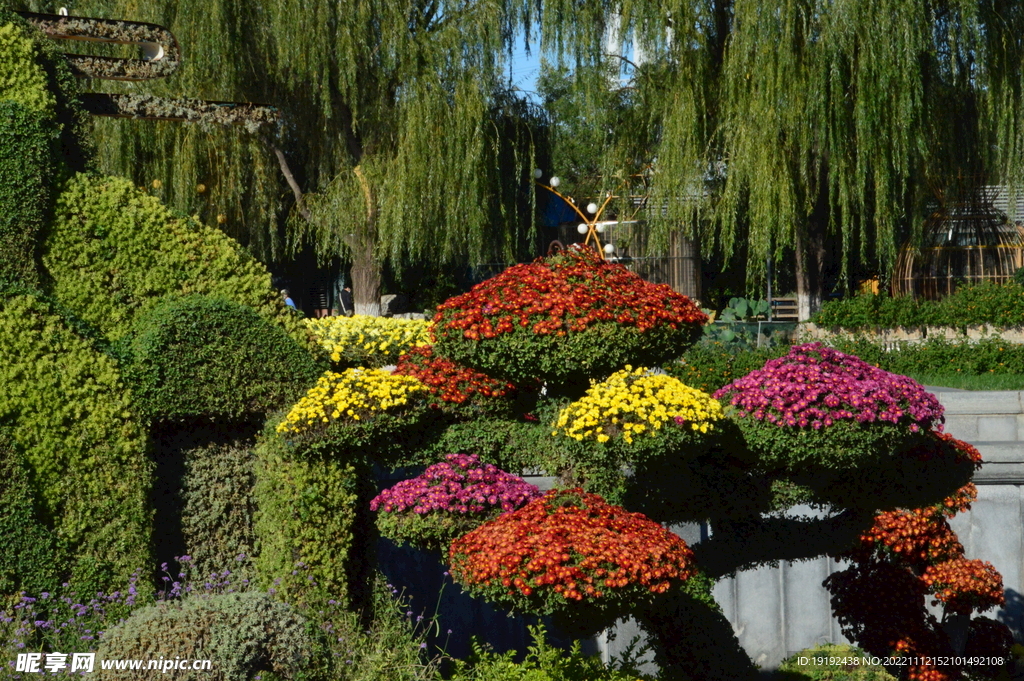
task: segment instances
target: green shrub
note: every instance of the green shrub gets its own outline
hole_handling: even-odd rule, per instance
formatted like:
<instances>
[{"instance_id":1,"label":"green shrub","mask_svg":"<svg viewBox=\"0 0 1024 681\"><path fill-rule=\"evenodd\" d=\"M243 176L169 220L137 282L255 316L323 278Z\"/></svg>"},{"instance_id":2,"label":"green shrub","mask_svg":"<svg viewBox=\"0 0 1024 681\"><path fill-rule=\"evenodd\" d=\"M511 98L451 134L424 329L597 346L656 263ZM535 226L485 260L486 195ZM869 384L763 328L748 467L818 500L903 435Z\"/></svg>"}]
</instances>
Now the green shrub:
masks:
<instances>
[{"instance_id":1,"label":"green shrub","mask_svg":"<svg viewBox=\"0 0 1024 681\"><path fill-rule=\"evenodd\" d=\"M897 681L880 665L872 665L862 650L849 645L822 644L814 648L804 650L788 658L781 663L778 672L772 676L773 681Z\"/></svg>"},{"instance_id":2,"label":"green shrub","mask_svg":"<svg viewBox=\"0 0 1024 681\"><path fill-rule=\"evenodd\" d=\"M0 87L0 97L5 100L17 103L29 110L40 114L47 119L55 116L56 100L50 89L46 72L40 63L43 55L39 44L24 26L11 22L0 24ZM5 22L7 11L0 15L0 22Z\"/></svg>"},{"instance_id":3,"label":"green shrub","mask_svg":"<svg viewBox=\"0 0 1024 681\"><path fill-rule=\"evenodd\" d=\"M457 661L455 671L451 681L642 681L642 677L634 670L621 670L605 666L598 657L586 656L582 653L579 641L575 641L568 652L550 645L546 640L544 626L530 626L529 630L533 641L524 660L520 662L514 662L515 650L499 655L486 646L474 641L472 656L466 661Z\"/></svg>"},{"instance_id":4,"label":"green shrub","mask_svg":"<svg viewBox=\"0 0 1024 681\"><path fill-rule=\"evenodd\" d=\"M0 432L0 595L12 595L24 590L30 593L40 593L51 589L58 584L55 562L55 542L51 531L39 521L35 506L27 469L17 448L4 433Z\"/></svg>"},{"instance_id":5,"label":"green shrub","mask_svg":"<svg viewBox=\"0 0 1024 681\"><path fill-rule=\"evenodd\" d=\"M490 463L510 472L517 473L527 469L539 469L553 471L567 456L566 450L572 448L575 443L565 438L557 439L551 436L551 410L542 407L536 421L495 418L482 418L465 422L454 423L444 430L436 440L426 447L409 463L428 464L442 459L446 453L463 452L477 454L483 463Z\"/></svg>"},{"instance_id":6,"label":"green shrub","mask_svg":"<svg viewBox=\"0 0 1024 681\"><path fill-rule=\"evenodd\" d=\"M941 326L960 328L985 325L1004 328L1024 325L1024 286L1015 281L1004 284L989 282L961 286L952 294L937 302L913 299L908 297L894 298L886 295L860 294L854 297L825 303L811 321L822 327L855 330L904 327Z\"/></svg>"},{"instance_id":7,"label":"green shrub","mask_svg":"<svg viewBox=\"0 0 1024 681\"><path fill-rule=\"evenodd\" d=\"M306 603L315 601L326 595L343 602L349 601L349 575L366 568L361 563L360 546L356 546L356 520L369 524L368 513L369 490L361 489L368 481L366 471L361 474L353 464L330 457L314 457L301 454L269 429L257 447L255 499L257 503L255 530L258 546L256 569L263 584L277 588L290 602ZM296 566L307 568L300 575Z\"/></svg>"},{"instance_id":8,"label":"green shrub","mask_svg":"<svg viewBox=\"0 0 1024 681\"><path fill-rule=\"evenodd\" d=\"M316 380L322 371L312 356L282 329L263 318L253 309L223 298L193 295L165 299L136 318L131 337L122 343L126 356L126 374L144 414L155 420L185 421L194 419L245 420L288 405L305 392Z\"/></svg>"},{"instance_id":9,"label":"green shrub","mask_svg":"<svg viewBox=\"0 0 1024 681\"><path fill-rule=\"evenodd\" d=\"M317 649L308 673L310 678L327 681L439 681L438 658L425 655L427 635L435 620L418 621L409 616L410 603L378 573L370 576L361 588L367 592L367 613L359 613L345 608L334 600L328 600L326 607L317 606L319 628L325 634L317 638Z\"/></svg>"},{"instance_id":10,"label":"green shrub","mask_svg":"<svg viewBox=\"0 0 1024 681\"><path fill-rule=\"evenodd\" d=\"M239 442L214 443L188 450L184 454L185 472L182 491L183 504L181 522L186 551L199 575L207 575L228 565L241 565L238 556L253 556L255 551L254 519L256 510L253 495L255 480L255 456L252 443L243 440ZM235 567L234 572L237 578L240 568Z\"/></svg>"},{"instance_id":11,"label":"green shrub","mask_svg":"<svg viewBox=\"0 0 1024 681\"><path fill-rule=\"evenodd\" d=\"M278 678L297 679L312 653L312 642L307 632L307 621L289 605L274 600L265 592L248 592L210 595L192 595L178 601L165 601L137 610L123 623L106 631L101 641L97 657L104 659L172 660L176 657L212 661L211 671L174 671L175 679L208 679L222 681L248 681L261 672L271 672ZM155 671L144 669L132 672L99 670L101 679L151 679Z\"/></svg>"},{"instance_id":12,"label":"green shrub","mask_svg":"<svg viewBox=\"0 0 1024 681\"><path fill-rule=\"evenodd\" d=\"M124 585L138 566L149 564L151 517L146 497L151 485L152 465L146 456L147 438L134 415L134 408L114 361L99 352L65 325L62 319L34 295L12 295L0 300L0 420L9 424L12 440L24 453L44 519L52 524L57 537L60 566L68 568L70 580L81 590L93 592Z\"/></svg>"},{"instance_id":13,"label":"green shrub","mask_svg":"<svg viewBox=\"0 0 1024 681\"><path fill-rule=\"evenodd\" d=\"M924 343L904 344L897 348L889 348L866 337L848 339L831 339L828 344L843 352L856 355L868 362L893 373L908 375L933 374L1024 374L1024 345L1011 343L997 338L990 338L977 341L954 341L938 338L929 338Z\"/></svg>"},{"instance_id":14,"label":"green shrub","mask_svg":"<svg viewBox=\"0 0 1024 681\"><path fill-rule=\"evenodd\" d=\"M680 360L668 364L663 367L667 373L689 386L711 394L736 379L745 376L751 371L762 368L767 361L784 355L789 351L787 346L750 350L737 349L720 342L702 343L696 345L683 354Z\"/></svg>"},{"instance_id":15,"label":"green shrub","mask_svg":"<svg viewBox=\"0 0 1024 681\"><path fill-rule=\"evenodd\" d=\"M268 271L222 232L185 218L176 217L159 200L135 188L128 179L81 174L73 178L58 198L52 228L44 244L42 261L53 282L52 294L63 305L102 331L110 341L127 335L137 314L156 306L163 296L174 293L219 296L253 308L265 319L279 325L304 346L315 348L301 319L287 311L279 294L272 288Z\"/></svg>"}]
</instances>

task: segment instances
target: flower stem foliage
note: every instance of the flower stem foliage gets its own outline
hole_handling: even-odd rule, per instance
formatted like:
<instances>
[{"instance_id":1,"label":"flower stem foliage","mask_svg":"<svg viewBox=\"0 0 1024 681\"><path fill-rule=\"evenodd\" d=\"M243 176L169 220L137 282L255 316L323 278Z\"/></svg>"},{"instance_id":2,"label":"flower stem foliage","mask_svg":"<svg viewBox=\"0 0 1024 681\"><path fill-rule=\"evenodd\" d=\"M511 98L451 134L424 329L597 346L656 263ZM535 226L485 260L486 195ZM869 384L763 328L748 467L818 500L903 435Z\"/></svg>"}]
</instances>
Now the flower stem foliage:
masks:
<instances>
[{"instance_id":1,"label":"flower stem foliage","mask_svg":"<svg viewBox=\"0 0 1024 681\"><path fill-rule=\"evenodd\" d=\"M556 256L513 267L440 305L436 314L434 331L437 351L452 360L518 384L538 378L555 385L586 385L586 378L606 376L630 362L655 366L678 355L696 340L707 318L693 302L664 285L648 283L622 266L605 262L599 255L587 249L575 249Z\"/></svg>"},{"instance_id":2,"label":"flower stem foliage","mask_svg":"<svg viewBox=\"0 0 1024 681\"><path fill-rule=\"evenodd\" d=\"M456 540L448 550L452 576L470 592L515 611L549 615L556 614L585 624L595 631L697 574L692 553L682 539L644 516L607 503L600 496L577 489L553 490L516 511L503 514Z\"/></svg>"},{"instance_id":3,"label":"flower stem foliage","mask_svg":"<svg viewBox=\"0 0 1024 681\"><path fill-rule=\"evenodd\" d=\"M445 461L430 466L419 476L401 482L383 491L370 502L370 509L378 512L377 525L382 535L400 543L408 543L428 549L446 549L452 540L500 514L511 511L540 496L538 488L519 477L501 470L491 464L480 464L478 455L448 454Z\"/></svg>"}]
</instances>

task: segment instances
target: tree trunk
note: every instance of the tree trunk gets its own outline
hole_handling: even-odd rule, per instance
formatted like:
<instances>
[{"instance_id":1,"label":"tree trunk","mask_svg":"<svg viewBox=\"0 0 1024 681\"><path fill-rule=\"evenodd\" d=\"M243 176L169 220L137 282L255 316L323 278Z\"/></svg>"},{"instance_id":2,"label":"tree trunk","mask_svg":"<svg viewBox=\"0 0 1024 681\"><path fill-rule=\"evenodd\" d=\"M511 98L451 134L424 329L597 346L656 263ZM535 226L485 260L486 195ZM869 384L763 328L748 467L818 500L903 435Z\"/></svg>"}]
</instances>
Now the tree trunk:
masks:
<instances>
[{"instance_id":1,"label":"tree trunk","mask_svg":"<svg viewBox=\"0 0 1024 681\"><path fill-rule=\"evenodd\" d=\"M381 268L375 257L376 227L377 208L375 198L369 182L362 170L361 166L357 165L353 169L364 196L366 212L366 217L361 229L354 236L350 245L352 252L352 266L351 270L352 280L354 313L358 315L380 316Z\"/></svg>"},{"instance_id":2,"label":"tree trunk","mask_svg":"<svg viewBox=\"0 0 1024 681\"><path fill-rule=\"evenodd\" d=\"M352 265L351 269L354 311L358 315L379 316L381 311L380 304L381 276L380 268L374 256L373 240L360 235L359 243L352 249Z\"/></svg>"},{"instance_id":3,"label":"tree trunk","mask_svg":"<svg viewBox=\"0 0 1024 681\"><path fill-rule=\"evenodd\" d=\"M821 307L824 291L824 269L826 253L823 231L814 219L808 222L807 231L797 230L795 247L796 255L796 271L798 314L799 321L808 321Z\"/></svg>"}]
</instances>

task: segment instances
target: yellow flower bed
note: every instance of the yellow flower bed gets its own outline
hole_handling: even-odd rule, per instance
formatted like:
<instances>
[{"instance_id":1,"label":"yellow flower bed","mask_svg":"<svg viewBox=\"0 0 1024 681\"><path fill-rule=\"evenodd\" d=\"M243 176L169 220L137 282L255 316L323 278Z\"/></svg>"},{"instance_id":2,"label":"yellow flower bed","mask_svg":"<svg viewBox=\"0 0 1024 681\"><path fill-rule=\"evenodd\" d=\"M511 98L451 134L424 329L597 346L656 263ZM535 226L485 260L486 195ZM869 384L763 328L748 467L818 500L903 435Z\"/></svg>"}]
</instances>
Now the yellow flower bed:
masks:
<instances>
[{"instance_id":1,"label":"yellow flower bed","mask_svg":"<svg viewBox=\"0 0 1024 681\"><path fill-rule=\"evenodd\" d=\"M375 414L406 405L420 392L427 393L427 388L415 378L395 374L379 369L352 368L340 373L327 371L310 390L291 409L285 418L277 427L279 433L300 433L339 420L357 422L371 417Z\"/></svg>"},{"instance_id":2,"label":"yellow flower bed","mask_svg":"<svg viewBox=\"0 0 1024 681\"><path fill-rule=\"evenodd\" d=\"M634 369L628 366L600 383L592 382L585 396L562 410L555 424L553 435L562 434L580 441L590 438L604 443L620 435L625 442L632 443L634 438L654 436L666 423L673 422L697 432L706 433L714 429L714 422L725 417L721 404L706 393L686 385L677 379L667 375L655 375L645 368Z\"/></svg>"},{"instance_id":3,"label":"yellow flower bed","mask_svg":"<svg viewBox=\"0 0 1024 681\"><path fill-rule=\"evenodd\" d=\"M429 323L425 320L412 320L356 315L352 317L339 316L304 320L319 344L327 350L333 362L347 361L365 364L370 363L381 365L392 363L402 354L414 347L430 344Z\"/></svg>"}]
</instances>

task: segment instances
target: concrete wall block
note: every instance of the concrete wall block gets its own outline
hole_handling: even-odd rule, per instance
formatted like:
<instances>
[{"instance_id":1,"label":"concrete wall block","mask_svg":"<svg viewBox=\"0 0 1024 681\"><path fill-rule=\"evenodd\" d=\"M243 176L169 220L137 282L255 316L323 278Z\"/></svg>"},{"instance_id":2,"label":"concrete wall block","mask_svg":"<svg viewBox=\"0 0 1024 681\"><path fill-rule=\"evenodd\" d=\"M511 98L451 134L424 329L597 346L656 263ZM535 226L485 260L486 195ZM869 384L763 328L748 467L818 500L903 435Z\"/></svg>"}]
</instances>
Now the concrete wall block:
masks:
<instances>
[{"instance_id":1,"label":"concrete wall block","mask_svg":"<svg viewBox=\"0 0 1024 681\"><path fill-rule=\"evenodd\" d=\"M971 442L979 440L979 417L976 415L952 415L947 411L945 419L945 431L962 440Z\"/></svg>"},{"instance_id":2,"label":"concrete wall block","mask_svg":"<svg viewBox=\"0 0 1024 681\"><path fill-rule=\"evenodd\" d=\"M1009 414L1019 414L1023 412L1020 391L998 391L966 392L941 392L936 395L946 411L947 418L951 415L975 414L980 415Z\"/></svg>"},{"instance_id":3,"label":"concrete wall block","mask_svg":"<svg viewBox=\"0 0 1024 681\"><path fill-rule=\"evenodd\" d=\"M1003 415L990 415L978 416L977 422L978 434L977 439L981 441L1014 441L1018 439L1018 433L1017 426L1018 414L1007 414Z\"/></svg>"}]
</instances>

